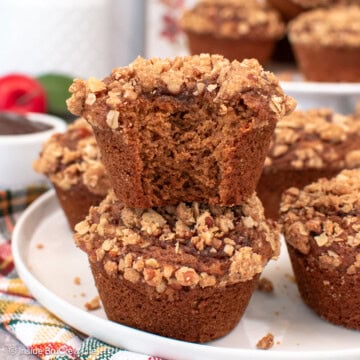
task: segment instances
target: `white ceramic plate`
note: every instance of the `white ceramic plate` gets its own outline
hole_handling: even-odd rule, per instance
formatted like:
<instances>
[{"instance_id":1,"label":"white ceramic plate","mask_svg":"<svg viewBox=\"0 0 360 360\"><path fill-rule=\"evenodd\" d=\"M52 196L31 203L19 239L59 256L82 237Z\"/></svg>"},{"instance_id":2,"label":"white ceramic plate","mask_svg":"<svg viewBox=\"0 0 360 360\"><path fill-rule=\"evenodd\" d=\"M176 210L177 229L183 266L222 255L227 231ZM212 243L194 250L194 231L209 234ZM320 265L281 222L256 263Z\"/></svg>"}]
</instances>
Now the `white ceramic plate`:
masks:
<instances>
[{"instance_id":1,"label":"white ceramic plate","mask_svg":"<svg viewBox=\"0 0 360 360\"><path fill-rule=\"evenodd\" d=\"M298 109L307 109L312 108L327 107L332 109L336 112L344 114L348 114L354 112L356 106L360 101L360 83L331 83L311 82L301 81L301 78L296 81L282 81L281 85L285 93L295 98L298 103Z\"/></svg>"},{"instance_id":2,"label":"white ceramic plate","mask_svg":"<svg viewBox=\"0 0 360 360\"><path fill-rule=\"evenodd\" d=\"M268 265L264 274L274 283L275 292L270 294L256 291L242 320L232 332L223 338L204 345L182 342L141 331L109 321L102 310L88 312L84 310L84 303L95 296L97 292L92 279L86 256L73 244L72 237L64 216L56 200L54 192L50 191L37 200L25 211L15 228L13 239L13 253L18 273L41 304L64 321L80 331L94 336L108 343L134 351L175 360L200 359L214 360L265 359L360 359L360 333L332 325L318 317L302 303L292 279L292 273L284 246L279 260ZM275 344L272 349L265 351L256 349L256 342L270 331L275 337ZM75 276L81 279L81 285L76 285L74 281Z\"/></svg>"}]
</instances>

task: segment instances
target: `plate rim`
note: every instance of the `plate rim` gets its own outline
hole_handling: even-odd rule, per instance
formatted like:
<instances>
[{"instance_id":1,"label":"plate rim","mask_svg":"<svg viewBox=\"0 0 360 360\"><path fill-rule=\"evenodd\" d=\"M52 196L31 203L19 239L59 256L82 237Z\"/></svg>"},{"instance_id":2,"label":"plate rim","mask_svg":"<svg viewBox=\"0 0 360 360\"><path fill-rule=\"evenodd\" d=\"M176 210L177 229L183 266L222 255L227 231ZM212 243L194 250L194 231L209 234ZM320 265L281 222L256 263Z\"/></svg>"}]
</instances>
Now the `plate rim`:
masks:
<instances>
[{"instance_id":1,"label":"plate rim","mask_svg":"<svg viewBox=\"0 0 360 360\"><path fill-rule=\"evenodd\" d=\"M116 344L110 340L98 335L97 328L106 328L110 330L117 330L120 334L116 336L124 340L122 333L126 332L126 337L130 338L134 338L144 345L144 353L154 356L158 356L166 358L178 354L175 349L185 348L189 354L191 352L200 356L206 356L207 359L213 359L211 355L226 356L247 356L247 359L287 359L291 356L294 359L303 359L305 356L307 360L316 359L334 359L357 356L360 356L360 348L327 351L320 350L298 351L281 350L273 351L264 351L257 349L253 349L218 347L212 345L192 343L164 337L133 328L101 318L82 309L68 302L48 289L36 277L27 266L21 255L21 251L19 246L21 243L22 229L35 211L42 206L53 201L57 201L55 192L52 188L37 199L22 213L17 222L14 229L11 246L15 265L19 276L24 282L36 300L50 312L62 320L68 325L88 335L96 337L100 340L118 347L122 347L126 350L142 353L137 349L130 342L130 346ZM146 340L150 340L156 344L157 354L151 354L153 346L146 346ZM162 351L163 346L171 346L173 351ZM70 314L74 312L79 314L75 317ZM198 360L200 358L195 355Z\"/></svg>"},{"instance_id":2,"label":"plate rim","mask_svg":"<svg viewBox=\"0 0 360 360\"><path fill-rule=\"evenodd\" d=\"M360 95L360 83L343 83L327 82L287 81L281 80L280 84L284 91L294 92L303 94L334 95L342 95L344 96L355 95L353 96Z\"/></svg>"}]
</instances>

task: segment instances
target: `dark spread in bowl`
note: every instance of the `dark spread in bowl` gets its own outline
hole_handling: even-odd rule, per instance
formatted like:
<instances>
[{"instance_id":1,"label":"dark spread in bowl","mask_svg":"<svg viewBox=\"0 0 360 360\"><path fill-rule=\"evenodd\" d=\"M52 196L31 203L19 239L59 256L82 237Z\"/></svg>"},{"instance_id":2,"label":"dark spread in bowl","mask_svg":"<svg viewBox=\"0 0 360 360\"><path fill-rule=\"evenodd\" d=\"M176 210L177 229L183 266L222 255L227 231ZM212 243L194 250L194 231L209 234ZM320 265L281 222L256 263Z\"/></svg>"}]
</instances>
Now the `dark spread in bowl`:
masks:
<instances>
[{"instance_id":1,"label":"dark spread in bowl","mask_svg":"<svg viewBox=\"0 0 360 360\"><path fill-rule=\"evenodd\" d=\"M4 112L0 114L0 135L19 135L35 133L45 131L53 128L53 126L37 121L30 120L25 116L17 114Z\"/></svg>"}]
</instances>

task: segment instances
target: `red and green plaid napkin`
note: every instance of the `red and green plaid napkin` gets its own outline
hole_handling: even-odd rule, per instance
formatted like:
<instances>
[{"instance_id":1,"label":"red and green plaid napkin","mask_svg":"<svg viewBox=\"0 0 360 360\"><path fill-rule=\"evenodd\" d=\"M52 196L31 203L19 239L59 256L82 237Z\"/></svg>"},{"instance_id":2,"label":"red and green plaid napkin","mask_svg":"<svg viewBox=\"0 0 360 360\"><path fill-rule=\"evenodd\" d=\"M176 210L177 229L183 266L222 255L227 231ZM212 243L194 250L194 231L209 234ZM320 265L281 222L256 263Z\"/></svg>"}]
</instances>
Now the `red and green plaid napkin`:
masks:
<instances>
[{"instance_id":1,"label":"red and green plaid napkin","mask_svg":"<svg viewBox=\"0 0 360 360\"><path fill-rule=\"evenodd\" d=\"M25 190L14 192L0 190L0 325L27 347L29 353L45 360L105 360L109 359L118 360L162 360L156 357L134 353L108 345L92 337L85 337L70 327L43 308L31 295L22 281L17 276L13 261L11 250L11 236L15 222L25 208L46 190L45 188L30 188Z\"/></svg>"}]
</instances>

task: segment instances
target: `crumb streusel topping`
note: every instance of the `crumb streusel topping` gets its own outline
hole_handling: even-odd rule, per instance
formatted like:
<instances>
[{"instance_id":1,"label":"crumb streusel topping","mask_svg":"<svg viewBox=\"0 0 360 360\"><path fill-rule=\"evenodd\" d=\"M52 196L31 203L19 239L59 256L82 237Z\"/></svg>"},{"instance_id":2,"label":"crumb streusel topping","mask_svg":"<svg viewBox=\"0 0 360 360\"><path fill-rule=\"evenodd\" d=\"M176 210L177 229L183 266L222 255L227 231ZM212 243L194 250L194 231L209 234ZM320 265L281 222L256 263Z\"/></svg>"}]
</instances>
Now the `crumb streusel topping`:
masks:
<instances>
[{"instance_id":1,"label":"crumb streusel topping","mask_svg":"<svg viewBox=\"0 0 360 360\"><path fill-rule=\"evenodd\" d=\"M204 34L210 33L217 37L238 38L244 37L256 39L281 38L285 31L285 27L278 12L267 6L264 1L226 0L217 1L211 0L206 0L199 3L192 9L185 11L180 21L181 27L186 30Z\"/></svg>"},{"instance_id":2,"label":"crumb streusel topping","mask_svg":"<svg viewBox=\"0 0 360 360\"><path fill-rule=\"evenodd\" d=\"M67 190L81 181L91 192L101 195L105 195L110 187L104 167L100 160L100 153L93 134L91 127L84 119L80 118L70 125L65 133L54 134L43 146L39 157L33 164L35 171L47 175L51 181L62 189Z\"/></svg>"},{"instance_id":3,"label":"crumb streusel topping","mask_svg":"<svg viewBox=\"0 0 360 360\"><path fill-rule=\"evenodd\" d=\"M292 98L285 95L275 75L264 70L255 58L240 62L236 61L231 62L220 55L201 54L193 56L179 57L172 59L144 59L139 57L128 66L114 69L109 77L101 81L91 77L86 81L76 78L70 88L71 98L67 100L68 108L72 113L83 116L94 126L115 129L126 132L130 124L126 125L121 113L147 99L154 99L160 96L164 96L193 99L201 97L212 106L216 106L219 115L227 113L228 107L237 108L242 105L242 95L250 92L263 102L265 110L279 119L292 111L295 107L296 103ZM249 101L246 105L249 110L258 111L259 104ZM263 122L254 124L251 126L263 126ZM103 112L107 116L100 116Z\"/></svg>"},{"instance_id":4,"label":"crumb streusel topping","mask_svg":"<svg viewBox=\"0 0 360 360\"><path fill-rule=\"evenodd\" d=\"M302 190L291 188L284 192L280 210L285 239L292 246L303 254L311 254L318 258L320 266L326 269L336 269L348 274L360 273L360 170L344 170L331 180L323 179L307 186Z\"/></svg>"},{"instance_id":5,"label":"crumb streusel topping","mask_svg":"<svg viewBox=\"0 0 360 360\"><path fill-rule=\"evenodd\" d=\"M307 12L300 15L289 24L289 32L290 40L295 43L313 44L325 46L346 47L360 47L360 5L350 5L348 6L338 6L327 9L318 9Z\"/></svg>"},{"instance_id":6,"label":"crumb streusel topping","mask_svg":"<svg viewBox=\"0 0 360 360\"><path fill-rule=\"evenodd\" d=\"M329 109L312 109L305 111L297 111L279 121L275 130L273 138L265 164L264 172L272 167L277 168L309 169L310 168L340 168L338 169L360 167L360 121L353 115L346 116L334 113Z\"/></svg>"},{"instance_id":7,"label":"crumb streusel topping","mask_svg":"<svg viewBox=\"0 0 360 360\"><path fill-rule=\"evenodd\" d=\"M230 208L204 205L196 203L189 204L181 203L177 206L171 206L141 210L122 207L112 191L98 207L93 207L85 220L76 225L74 238L78 246L88 253L91 262L102 262L108 276L121 276L133 283L144 282L161 293L167 288L222 286L250 280L260 273L270 258L276 258L279 253L279 239L277 227L272 223L265 220L262 206L258 198L253 194L243 205Z\"/></svg>"}]
</instances>

